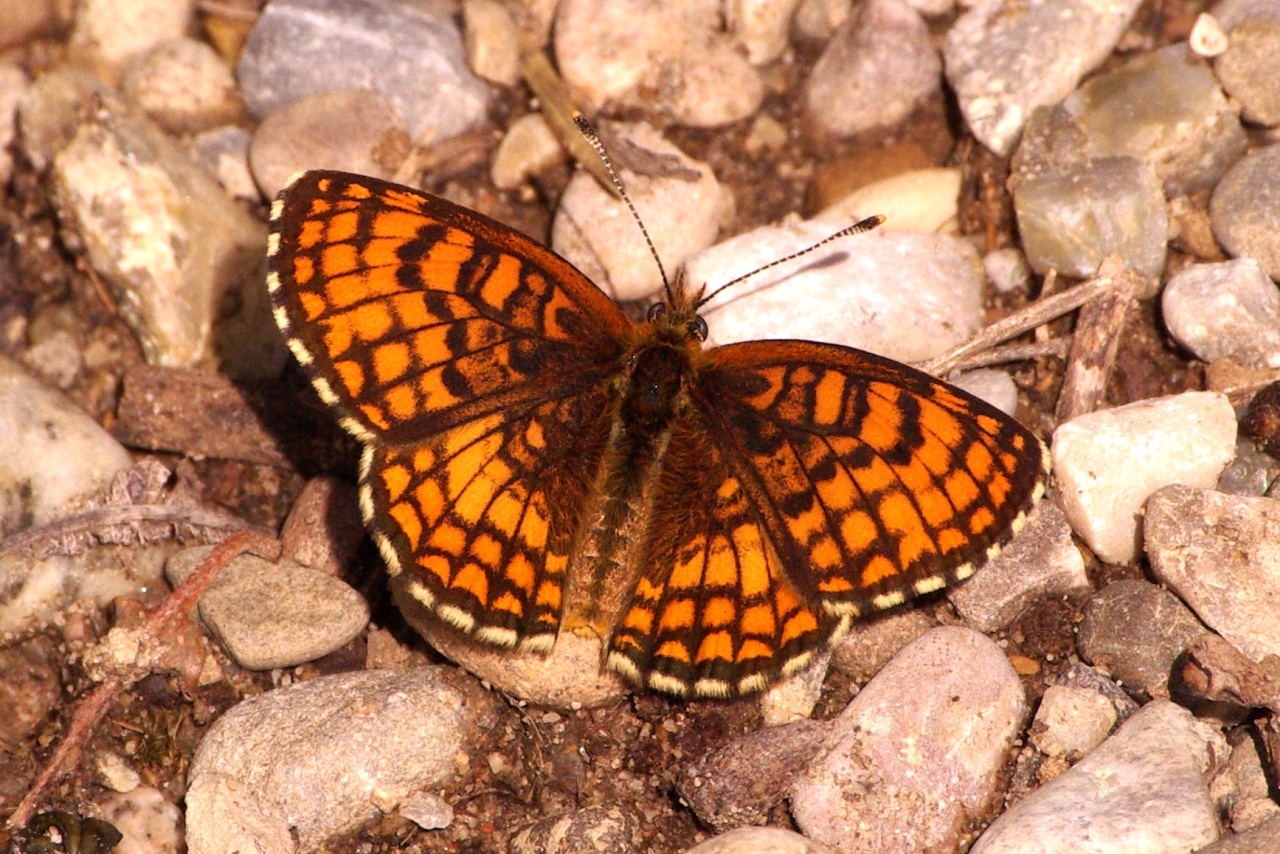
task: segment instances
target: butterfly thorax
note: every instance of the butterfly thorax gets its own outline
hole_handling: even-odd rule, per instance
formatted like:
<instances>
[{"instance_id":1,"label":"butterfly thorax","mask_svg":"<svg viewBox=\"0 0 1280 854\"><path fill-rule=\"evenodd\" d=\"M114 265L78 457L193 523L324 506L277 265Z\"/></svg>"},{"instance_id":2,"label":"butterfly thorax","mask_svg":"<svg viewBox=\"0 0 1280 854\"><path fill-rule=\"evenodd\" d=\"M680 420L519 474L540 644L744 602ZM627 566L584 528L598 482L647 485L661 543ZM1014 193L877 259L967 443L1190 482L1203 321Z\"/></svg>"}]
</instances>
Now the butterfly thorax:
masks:
<instances>
[{"instance_id":1,"label":"butterfly thorax","mask_svg":"<svg viewBox=\"0 0 1280 854\"><path fill-rule=\"evenodd\" d=\"M702 346L706 326L687 304L665 305L650 311L650 321L640 326L625 356L626 367L613 382L616 410L606 449L591 488L593 512L585 520L568 576L570 589L565 601L577 607L565 614L563 626L570 630L585 630L607 639L628 601L641 568L638 564L645 549L645 533L651 530L652 498L662 473L663 461L674 426L681 420L696 417L690 398L691 385L706 359Z\"/></svg>"}]
</instances>

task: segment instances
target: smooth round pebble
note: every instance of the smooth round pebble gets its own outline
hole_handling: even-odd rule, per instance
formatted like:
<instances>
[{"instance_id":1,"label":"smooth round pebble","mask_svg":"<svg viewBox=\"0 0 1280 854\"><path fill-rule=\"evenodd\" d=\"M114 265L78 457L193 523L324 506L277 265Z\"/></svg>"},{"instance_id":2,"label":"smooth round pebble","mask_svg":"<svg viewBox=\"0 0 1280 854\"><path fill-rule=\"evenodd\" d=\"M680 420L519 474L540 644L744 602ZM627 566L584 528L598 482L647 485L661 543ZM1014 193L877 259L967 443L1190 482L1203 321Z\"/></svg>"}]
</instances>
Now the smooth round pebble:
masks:
<instances>
[{"instance_id":1,"label":"smooth round pebble","mask_svg":"<svg viewBox=\"0 0 1280 854\"><path fill-rule=\"evenodd\" d=\"M464 0L462 7L463 35L469 66L476 75L497 85L509 87L515 86L521 80L519 33L511 14L505 5L497 0Z\"/></svg>"},{"instance_id":2,"label":"smooth round pebble","mask_svg":"<svg viewBox=\"0 0 1280 854\"><path fill-rule=\"evenodd\" d=\"M1085 605L1077 639L1077 646L1082 658L1105 671L1136 696L1168 699L1169 681L1174 663L1194 639L1205 633L1206 629L1180 600L1167 590L1144 580L1128 579L1112 583L1095 594Z\"/></svg>"},{"instance_id":3,"label":"smooth round pebble","mask_svg":"<svg viewBox=\"0 0 1280 854\"><path fill-rule=\"evenodd\" d=\"M766 65L781 57L789 46L789 36L792 18L800 0L731 0L725 7L726 24L736 41L745 48L748 60L754 66Z\"/></svg>"},{"instance_id":4,"label":"smooth round pebble","mask_svg":"<svg viewBox=\"0 0 1280 854\"><path fill-rule=\"evenodd\" d=\"M1275 548L1280 539L1280 501L1272 498L1229 495L1212 490L1175 486L1156 492L1147 503L1145 526L1146 550L1154 575L1188 604L1200 619L1255 663L1270 655L1280 655L1280 553Z\"/></svg>"},{"instance_id":5,"label":"smooth round pebble","mask_svg":"<svg viewBox=\"0 0 1280 854\"><path fill-rule=\"evenodd\" d=\"M1225 395L1213 392L1190 392L1147 400L1082 415L1056 428L1052 443L1053 468L1060 503L1074 531L1107 563L1128 563L1139 553L1141 510L1148 497L1159 488L1174 483L1211 487L1235 453L1237 425L1233 408Z\"/></svg>"},{"instance_id":6,"label":"smooth round pebble","mask_svg":"<svg viewBox=\"0 0 1280 854\"><path fill-rule=\"evenodd\" d=\"M292 851L291 831L302 850L311 850L333 835L355 830L418 791L445 789L481 744L495 716L494 698L473 684L454 677L446 667L423 667L399 671L361 671L321 677L245 700L218 719L200 741L192 763L186 800L187 843L190 854L218 854L230 850ZM246 836L276 840L260 848L239 847Z\"/></svg>"},{"instance_id":7,"label":"smooth round pebble","mask_svg":"<svg viewBox=\"0 0 1280 854\"><path fill-rule=\"evenodd\" d=\"M1255 15L1245 19L1231 29L1225 51L1215 59L1213 70L1225 90L1241 105L1243 117L1249 122L1267 127L1280 126L1280 77L1273 73L1275 57L1280 56L1280 16L1266 15Z\"/></svg>"},{"instance_id":8,"label":"smooth round pebble","mask_svg":"<svg viewBox=\"0 0 1280 854\"><path fill-rule=\"evenodd\" d=\"M907 362L924 361L970 338L982 325L983 276L980 259L969 242L946 235L909 232L875 231L825 246L810 255L755 275L713 299L704 312L712 345L763 339L794 338L841 344ZM793 225L759 228L722 242L690 260L684 276L692 286L717 287L791 253L804 249L833 233L830 221L810 221Z\"/></svg>"},{"instance_id":9,"label":"smooth round pebble","mask_svg":"<svg viewBox=\"0 0 1280 854\"><path fill-rule=\"evenodd\" d=\"M566 152L543 116L537 113L530 113L516 120L507 130L494 155L489 174L496 188L503 190L513 190L525 182L528 178L566 158Z\"/></svg>"},{"instance_id":10,"label":"smooth round pebble","mask_svg":"<svg viewBox=\"0 0 1280 854\"><path fill-rule=\"evenodd\" d=\"M623 165L622 178L669 277L674 275L691 255L710 246L717 235L725 199L710 167L689 157L645 123L619 128L622 140L614 149L640 149L631 155L650 167L644 174L626 168L622 156L615 152L616 165ZM653 295L662 285L661 275L641 232L627 207L586 171L576 173L563 194L552 225L551 247L618 300L637 300Z\"/></svg>"},{"instance_id":11,"label":"smooth round pebble","mask_svg":"<svg viewBox=\"0 0 1280 854\"><path fill-rule=\"evenodd\" d=\"M1252 151L1236 163L1217 184L1210 201L1210 220L1213 233L1232 257L1248 257L1256 259L1273 280L1280 280L1280 143Z\"/></svg>"},{"instance_id":12,"label":"smooth round pebble","mask_svg":"<svg viewBox=\"0 0 1280 854\"><path fill-rule=\"evenodd\" d=\"M300 492L282 526L280 536L282 557L335 576L340 575L354 559L366 535L362 522L357 488L348 481L329 476L321 476L309 480Z\"/></svg>"},{"instance_id":13,"label":"smooth round pebble","mask_svg":"<svg viewBox=\"0 0 1280 854\"><path fill-rule=\"evenodd\" d=\"M1155 700L1134 715L1113 735L1066 772L1037 789L996 819L969 850L974 854L1021 854L1028 851L1056 854L1110 854L1119 851L1193 851L1216 840L1220 834L1216 810L1205 780L1211 759L1208 728L1198 723L1190 712L1170 702ZM1225 750L1225 743L1215 744L1215 752Z\"/></svg>"},{"instance_id":14,"label":"smooth round pebble","mask_svg":"<svg viewBox=\"0 0 1280 854\"><path fill-rule=\"evenodd\" d=\"M1026 717L1027 705L1023 684L1000 649L984 635L959 627L936 628L907 646L865 686L832 724L832 732L819 754L797 778L791 789L792 815L805 835L843 851L949 850L958 845L963 829L994 806L997 775Z\"/></svg>"},{"instance_id":15,"label":"smooth round pebble","mask_svg":"<svg viewBox=\"0 0 1280 854\"><path fill-rule=\"evenodd\" d=\"M369 619L368 605L359 593L332 575L284 559L276 563L246 553L230 562L199 598L200 617L238 665L254 671L290 667L319 658L346 645L363 630ZM196 547L174 554L165 570L175 587L191 574L210 553L213 547Z\"/></svg>"},{"instance_id":16,"label":"smooth round pebble","mask_svg":"<svg viewBox=\"0 0 1280 854\"><path fill-rule=\"evenodd\" d=\"M303 98L266 116L257 126L249 151L249 162L256 182L265 197L272 198L300 171L319 168L339 170L391 180L409 151L408 139L397 118L385 101L375 92L349 89L331 91Z\"/></svg>"},{"instance_id":17,"label":"smooth round pebble","mask_svg":"<svg viewBox=\"0 0 1280 854\"><path fill-rule=\"evenodd\" d=\"M956 230L961 174L959 169L943 167L910 170L863 186L821 211L813 219L852 222L871 215L883 215L886 219L883 228L894 231L941 232L951 233Z\"/></svg>"},{"instance_id":18,"label":"smooth round pebble","mask_svg":"<svg viewBox=\"0 0 1280 854\"><path fill-rule=\"evenodd\" d=\"M414 142L427 143L454 136L484 121L491 97L491 89L468 69L461 34L450 12L441 5L382 2L351 3L346 0L272 0L259 15L241 53L236 72L247 108L257 117L266 116L309 96L337 90L362 89L380 94Z\"/></svg>"},{"instance_id":19,"label":"smooth round pebble","mask_svg":"<svg viewBox=\"0 0 1280 854\"><path fill-rule=\"evenodd\" d=\"M1242 258L1232 261L1188 266L1171 277L1163 290L1161 301L1162 313L1166 326L1175 339L1199 358L1207 362L1229 357L1248 368L1280 367L1280 291L1254 258Z\"/></svg>"}]
</instances>

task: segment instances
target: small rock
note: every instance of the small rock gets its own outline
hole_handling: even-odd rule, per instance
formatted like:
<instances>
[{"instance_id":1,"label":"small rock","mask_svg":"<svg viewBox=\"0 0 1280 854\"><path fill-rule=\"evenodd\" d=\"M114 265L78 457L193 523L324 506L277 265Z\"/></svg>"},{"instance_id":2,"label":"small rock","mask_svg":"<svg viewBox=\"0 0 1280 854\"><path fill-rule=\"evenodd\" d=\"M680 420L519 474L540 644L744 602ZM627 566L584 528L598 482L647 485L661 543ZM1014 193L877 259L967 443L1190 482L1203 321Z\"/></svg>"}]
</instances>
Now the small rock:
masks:
<instances>
[{"instance_id":1,"label":"small rock","mask_svg":"<svg viewBox=\"0 0 1280 854\"><path fill-rule=\"evenodd\" d=\"M720 0L692 0L664 5L643 0L565 0L558 5L554 36L556 60L561 74L590 112L610 107L661 111L682 125L713 127L738 121L756 113L765 93L759 75L724 31Z\"/></svg>"},{"instance_id":2,"label":"small rock","mask_svg":"<svg viewBox=\"0 0 1280 854\"><path fill-rule=\"evenodd\" d=\"M595 806L583 808L567 814L544 819L521 831L512 838L508 850L512 854L576 854L580 852L616 852L620 854L638 853L644 850L641 818L618 807Z\"/></svg>"},{"instance_id":3,"label":"small rock","mask_svg":"<svg viewBox=\"0 0 1280 854\"><path fill-rule=\"evenodd\" d=\"M1246 150L1246 138L1235 110L1228 103L1206 63L1191 58L1184 42L1138 57L1115 70L1091 78L1062 103L1064 108L1084 134L1091 157L1128 156L1153 165L1169 196L1185 195L1211 187Z\"/></svg>"},{"instance_id":4,"label":"small rock","mask_svg":"<svg viewBox=\"0 0 1280 854\"><path fill-rule=\"evenodd\" d=\"M235 121L243 112L232 71L208 43L186 38L161 43L131 64L121 84L122 92L149 117L167 131L177 134L196 132Z\"/></svg>"},{"instance_id":5,"label":"small rock","mask_svg":"<svg viewBox=\"0 0 1280 854\"><path fill-rule=\"evenodd\" d=\"M410 795L399 804L398 811L401 815L425 830L443 829L452 824L454 817L453 807L441 797L429 792L419 792Z\"/></svg>"},{"instance_id":6,"label":"small rock","mask_svg":"<svg viewBox=\"0 0 1280 854\"><path fill-rule=\"evenodd\" d=\"M254 181L249 166L248 155L252 137L249 131L241 127L228 125L193 135L189 142L190 148L203 167L218 180L227 194L234 198L256 202L261 198L260 191Z\"/></svg>"},{"instance_id":7,"label":"small rock","mask_svg":"<svg viewBox=\"0 0 1280 854\"><path fill-rule=\"evenodd\" d=\"M1108 157L1049 170L1017 181L1013 194L1015 211L1026 257L1033 270L1042 274L1051 268L1071 277L1086 278L1095 274L1104 258L1114 253L1120 256L1127 266L1156 277L1164 268L1168 237L1168 214L1161 182L1151 165L1129 157Z\"/></svg>"},{"instance_id":8,"label":"small rock","mask_svg":"<svg viewBox=\"0 0 1280 854\"><path fill-rule=\"evenodd\" d=\"M649 165L648 173L623 168L622 178L669 276L674 275L689 256L711 245L718 231L725 200L710 167L687 156L646 124L621 128L621 142L613 146L615 159L631 158ZM551 247L618 300L633 300L650 296L661 287L661 276L641 232L625 205L606 190L586 171L575 174L561 198L552 227Z\"/></svg>"},{"instance_id":9,"label":"small rock","mask_svg":"<svg viewBox=\"0 0 1280 854\"><path fill-rule=\"evenodd\" d=\"M886 217L884 228L895 231L937 232L954 233L957 229L958 200L961 181L960 169L939 167L912 170L865 185L817 214L813 219L852 222L866 216L879 214Z\"/></svg>"},{"instance_id":10,"label":"small rock","mask_svg":"<svg viewBox=\"0 0 1280 854\"><path fill-rule=\"evenodd\" d=\"M369 619L368 605L358 592L333 576L283 559L276 564L247 553L231 561L198 600L201 618L239 666L256 671L290 667L322 657L346 644L362 631ZM175 587L187 578L211 552L213 547L196 547L174 554L165 571Z\"/></svg>"},{"instance_id":11,"label":"small rock","mask_svg":"<svg viewBox=\"0 0 1280 854\"><path fill-rule=\"evenodd\" d=\"M1006 247L989 253L983 258L984 270L998 293L1004 294L1016 292L1025 292L1029 287L1031 271L1025 255L1017 247Z\"/></svg>"},{"instance_id":12,"label":"small rock","mask_svg":"<svg viewBox=\"0 0 1280 854\"><path fill-rule=\"evenodd\" d=\"M823 648L814 652L812 662L802 670L769 686L760 696L759 705L764 726L771 727L807 718L811 715L820 698L831 659L830 649Z\"/></svg>"},{"instance_id":13,"label":"small rock","mask_svg":"<svg viewBox=\"0 0 1280 854\"><path fill-rule=\"evenodd\" d=\"M150 786L140 786L128 792L112 794L98 805L98 814L121 833L122 839L113 850L122 854L165 854L183 849L182 812L176 805L168 800L163 792Z\"/></svg>"},{"instance_id":14,"label":"small rock","mask_svg":"<svg viewBox=\"0 0 1280 854\"><path fill-rule=\"evenodd\" d=\"M446 788L472 753L483 748L485 731L494 724L495 706L492 697L470 683L452 678L446 667L424 667L405 670L353 672L321 677L243 701L218 719L201 740L193 759L186 798L187 843L190 854L211 854L232 850L295 851L289 832L294 831L301 850L312 850L332 835L351 831L380 815L372 800L390 808L416 792ZM274 846L248 848L245 839L275 836Z\"/></svg>"},{"instance_id":15,"label":"small rock","mask_svg":"<svg viewBox=\"0 0 1280 854\"><path fill-rule=\"evenodd\" d=\"M836 854L835 850L791 831L774 827L743 827L724 833L686 850L684 854Z\"/></svg>"},{"instance_id":16,"label":"small rock","mask_svg":"<svg viewBox=\"0 0 1280 854\"><path fill-rule=\"evenodd\" d=\"M1012 377L1004 371L995 369L976 369L950 378L951 384L977 397L1003 412L1012 416L1016 414L1018 403L1018 388Z\"/></svg>"},{"instance_id":17,"label":"small rock","mask_svg":"<svg viewBox=\"0 0 1280 854\"><path fill-rule=\"evenodd\" d=\"M138 338L149 363L181 368L212 362L217 355L222 370L241 378L275 378L282 369L287 354L271 316L265 291L261 285L266 241L265 226L228 197L213 179L153 123L108 94L92 114L73 125L65 146L53 153L52 176L57 210L68 241L84 250L88 260L115 295L123 317ZM23 106L24 122L28 111L54 119L71 105L57 107L37 102L78 96L84 88L72 75L59 83L47 80L60 74L48 73ZM225 316L228 300L238 306L235 314ZM44 137L51 141L59 135L51 129Z\"/></svg>"},{"instance_id":18,"label":"small rock","mask_svg":"<svg viewBox=\"0 0 1280 854\"><path fill-rule=\"evenodd\" d=\"M1280 143L1252 151L1234 165L1215 187L1210 202L1210 217L1213 233L1232 257L1248 257L1256 259L1273 280L1280 280Z\"/></svg>"},{"instance_id":19,"label":"small rock","mask_svg":"<svg viewBox=\"0 0 1280 854\"><path fill-rule=\"evenodd\" d=\"M490 172L493 183L499 190L513 190L525 182L528 178L565 159L566 154L558 139L541 114L531 113L516 120L508 129L495 153Z\"/></svg>"},{"instance_id":20,"label":"small rock","mask_svg":"<svg viewBox=\"0 0 1280 854\"><path fill-rule=\"evenodd\" d=\"M1226 49L1214 62L1214 72L1224 88L1241 106L1243 117L1249 122L1267 127L1280 126L1280 80L1268 70L1275 56L1280 55L1280 17L1269 15L1254 15L1243 20L1230 30Z\"/></svg>"},{"instance_id":21,"label":"small rock","mask_svg":"<svg viewBox=\"0 0 1280 854\"><path fill-rule=\"evenodd\" d=\"M490 98L489 89L467 69L460 32L449 14L433 14L429 5L380 0L352 3L342 0L274 0L264 8L246 42L237 69L245 103L255 116L264 117L313 94L357 88L379 93L415 142L427 142L457 135L484 120Z\"/></svg>"},{"instance_id":22,"label":"small rock","mask_svg":"<svg viewBox=\"0 0 1280 854\"><path fill-rule=\"evenodd\" d=\"M75 64L92 69L101 78L114 85L129 62L161 43L185 36L194 22L194 0L85 0L76 5L75 19L68 46L68 56Z\"/></svg>"},{"instance_id":23,"label":"small rock","mask_svg":"<svg viewBox=\"0 0 1280 854\"><path fill-rule=\"evenodd\" d=\"M142 782L141 776L133 766L120 754L112 752L107 752L98 755L96 759L97 770L104 785L113 792L122 793L132 792L140 786Z\"/></svg>"},{"instance_id":24,"label":"small rock","mask_svg":"<svg viewBox=\"0 0 1280 854\"><path fill-rule=\"evenodd\" d=\"M361 90L336 90L302 98L264 118L255 131L249 152L249 162L255 181L267 198L273 198L300 171L322 168L349 172L391 180L409 152L407 137L394 113L377 93Z\"/></svg>"},{"instance_id":25,"label":"small rock","mask_svg":"<svg viewBox=\"0 0 1280 854\"><path fill-rule=\"evenodd\" d=\"M1225 395L1209 392L1189 392L1085 414L1057 427L1052 442L1053 469L1059 491L1059 502L1074 530L1104 562L1123 563L1133 560L1138 552L1142 506L1150 495L1160 487L1175 483L1211 488L1234 453L1236 433L1235 413Z\"/></svg>"},{"instance_id":26,"label":"small rock","mask_svg":"<svg viewBox=\"0 0 1280 854\"><path fill-rule=\"evenodd\" d=\"M477 76L501 86L513 87L521 80L519 33L507 7L497 0L463 0L462 9L464 41L470 68Z\"/></svg>"},{"instance_id":27,"label":"small rock","mask_svg":"<svg viewBox=\"0 0 1280 854\"><path fill-rule=\"evenodd\" d=\"M795 338L842 344L907 362L923 361L967 340L981 327L983 316L983 277L979 256L968 241L942 234L880 231L848 238L803 258L750 277L711 302L704 314L713 344L762 339ZM685 270L686 281L695 287L705 283L711 289L811 245L832 233L830 221L811 221L788 226L759 228L720 243L690 261Z\"/></svg>"},{"instance_id":28,"label":"small rock","mask_svg":"<svg viewBox=\"0 0 1280 854\"><path fill-rule=\"evenodd\" d=\"M807 720L797 720L787 724L766 728L735 739L695 761L684 769L677 783L678 794L690 805L700 822L719 833L740 826L766 823L771 810L783 802L794 778L813 758L830 732L829 723Z\"/></svg>"},{"instance_id":29,"label":"small rock","mask_svg":"<svg viewBox=\"0 0 1280 854\"><path fill-rule=\"evenodd\" d=\"M800 774L792 788L792 813L805 835L846 852L953 850L971 821L986 814L996 797L995 780L1027 713L1023 685L1001 650L985 636L967 629L948 627L935 629L908 646L876 675L832 724L832 732L816 759Z\"/></svg>"},{"instance_id":30,"label":"small rock","mask_svg":"<svg viewBox=\"0 0 1280 854\"><path fill-rule=\"evenodd\" d=\"M1194 639L1205 633L1206 629L1180 600L1166 590L1146 581L1134 579L1114 582L1095 594L1084 607L1077 643L1081 655L1085 660L1107 672L1130 691L1140 696L1163 699L1169 699L1169 681L1174 664Z\"/></svg>"},{"instance_id":31,"label":"small rock","mask_svg":"<svg viewBox=\"0 0 1280 854\"><path fill-rule=\"evenodd\" d=\"M1280 501L1271 498L1230 496L1212 490L1173 486L1156 492L1148 502L1145 529L1147 555L1154 574L1194 610L1200 619L1255 663L1270 655L1280 655L1280 555L1274 547L1280 540Z\"/></svg>"},{"instance_id":32,"label":"small rock","mask_svg":"<svg viewBox=\"0 0 1280 854\"><path fill-rule=\"evenodd\" d=\"M994 152L1005 156L1011 151L1025 122L1036 107L1061 102L1076 86L1085 74L1109 57L1140 6L1139 0L1031 0L984 0L969 7L948 31L943 50L947 79L955 91L964 117L975 136Z\"/></svg>"},{"instance_id":33,"label":"small rock","mask_svg":"<svg viewBox=\"0 0 1280 854\"><path fill-rule=\"evenodd\" d=\"M851 4L846 0L802 0L795 13L792 26L799 37L814 42L826 42L849 18L853 12Z\"/></svg>"},{"instance_id":34,"label":"small rock","mask_svg":"<svg viewBox=\"0 0 1280 854\"><path fill-rule=\"evenodd\" d=\"M1205 778L1211 756L1204 729L1186 709L1158 699L1142 709L1107 740L1070 769L1027 796L994 821L971 848L972 854L997 854L1032 851L1054 854L1110 854L1117 851L1191 851L1218 839L1218 820Z\"/></svg>"},{"instance_id":35,"label":"small rock","mask_svg":"<svg viewBox=\"0 0 1280 854\"><path fill-rule=\"evenodd\" d=\"M904 648L937 625L922 609L910 608L902 610L880 613L854 623L847 634L834 646L832 666L858 683L865 683Z\"/></svg>"},{"instance_id":36,"label":"small rock","mask_svg":"<svg viewBox=\"0 0 1280 854\"><path fill-rule=\"evenodd\" d=\"M1090 751L1107 737L1117 722L1117 713L1112 703L1104 696L1088 688L1053 685L1045 690L1030 730L1030 741L1035 748L1050 757L1063 757L1073 762Z\"/></svg>"},{"instance_id":37,"label":"small rock","mask_svg":"<svg viewBox=\"0 0 1280 854\"><path fill-rule=\"evenodd\" d=\"M356 486L348 482L331 476L319 476L308 481L294 503L281 529L280 538L283 557L333 576L340 576L354 558L365 537Z\"/></svg>"},{"instance_id":38,"label":"small rock","mask_svg":"<svg viewBox=\"0 0 1280 854\"><path fill-rule=\"evenodd\" d=\"M1232 829L1238 834L1262 825L1280 814L1280 805L1272 799L1268 775L1258 751L1257 742L1246 732L1240 732L1238 737L1233 739L1231 753L1223 772L1231 784L1232 794L1228 802L1228 813Z\"/></svg>"},{"instance_id":39,"label":"small rock","mask_svg":"<svg viewBox=\"0 0 1280 854\"><path fill-rule=\"evenodd\" d=\"M745 47L748 60L754 66L766 65L781 57L789 45L788 39L791 21L799 0L732 0L725 8L726 25L738 43Z\"/></svg>"},{"instance_id":40,"label":"small rock","mask_svg":"<svg viewBox=\"0 0 1280 854\"><path fill-rule=\"evenodd\" d=\"M969 626L979 631L994 632L1008 625L1035 601L1062 596L1091 589L1082 556L1071 538L1071 530L1061 509L1053 501L1044 501L1028 518L1026 527L964 583L947 590L947 597Z\"/></svg>"},{"instance_id":41,"label":"small rock","mask_svg":"<svg viewBox=\"0 0 1280 854\"><path fill-rule=\"evenodd\" d=\"M1111 704L1116 713L1118 721L1123 722L1139 710L1139 705L1121 686L1097 669L1081 662L1073 662L1053 683L1060 686L1076 688L1085 688L1106 698Z\"/></svg>"},{"instance_id":42,"label":"small rock","mask_svg":"<svg viewBox=\"0 0 1280 854\"><path fill-rule=\"evenodd\" d=\"M917 105L937 93L940 85L941 61L922 16L901 0L870 0L834 35L819 58L804 88L804 103L809 122L821 134L844 138L867 130L896 125L913 112Z\"/></svg>"},{"instance_id":43,"label":"small rock","mask_svg":"<svg viewBox=\"0 0 1280 854\"><path fill-rule=\"evenodd\" d=\"M1255 259L1242 258L1231 262L1189 265L1171 277L1163 291L1161 306L1166 326L1175 339L1202 360L1208 362L1229 357L1248 368L1280 367L1280 292Z\"/></svg>"}]
</instances>

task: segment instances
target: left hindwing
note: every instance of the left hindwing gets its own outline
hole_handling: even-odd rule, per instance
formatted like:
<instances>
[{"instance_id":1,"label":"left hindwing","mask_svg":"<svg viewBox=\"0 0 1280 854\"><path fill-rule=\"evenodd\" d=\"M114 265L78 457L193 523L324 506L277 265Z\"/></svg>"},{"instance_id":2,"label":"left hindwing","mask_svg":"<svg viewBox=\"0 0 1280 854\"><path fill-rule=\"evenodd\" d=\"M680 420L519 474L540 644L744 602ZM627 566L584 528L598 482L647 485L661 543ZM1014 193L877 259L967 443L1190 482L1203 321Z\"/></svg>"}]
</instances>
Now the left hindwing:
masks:
<instances>
[{"instance_id":1,"label":"left hindwing","mask_svg":"<svg viewBox=\"0 0 1280 854\"><path fill-rule=\"evenodd\" d=\"M701 373L694 393L699 411L732 472L743 482L779 556L786 577L808 602L820 604L829 613L853 616L888 607L966 577L1020 527L1022 517L1043 491L1047 455L1037 437L1015 420L969 394L904 365L850 348L802 341L756 341L711 350L712 366Z\"/></svg>"}]
</instances>

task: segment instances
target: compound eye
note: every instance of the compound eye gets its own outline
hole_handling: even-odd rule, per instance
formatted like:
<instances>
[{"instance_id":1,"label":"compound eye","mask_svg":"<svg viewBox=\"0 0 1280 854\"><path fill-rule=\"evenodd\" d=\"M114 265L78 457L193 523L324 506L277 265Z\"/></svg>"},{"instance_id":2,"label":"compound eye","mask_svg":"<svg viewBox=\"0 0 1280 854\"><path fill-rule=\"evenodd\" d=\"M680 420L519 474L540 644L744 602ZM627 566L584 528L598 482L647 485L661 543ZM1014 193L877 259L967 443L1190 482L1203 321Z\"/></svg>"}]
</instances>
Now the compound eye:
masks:
<instances>
[{"instance_id":1,"label":"compound eye","mask_svg":"<svg viewBox=\"0 0 1280 854\"><path fill-rule=\"evenodd\" d=\"M650 306L647 313L647 320L651 322L655 321L665 315L666 311L666 304L659 302Z\"/></svg>"},{"instance_id":2,"label":"compound eye","mask_svg":"<svg viewBox=\"0 0 1280 854\"><path fill-rule=\"evenodd\" d=\"M704 319L699 316L695 316L688 324L688 331L690 335L699 341L706 341L708 334L708 328Z\"/></svg>"}]
</instances>

